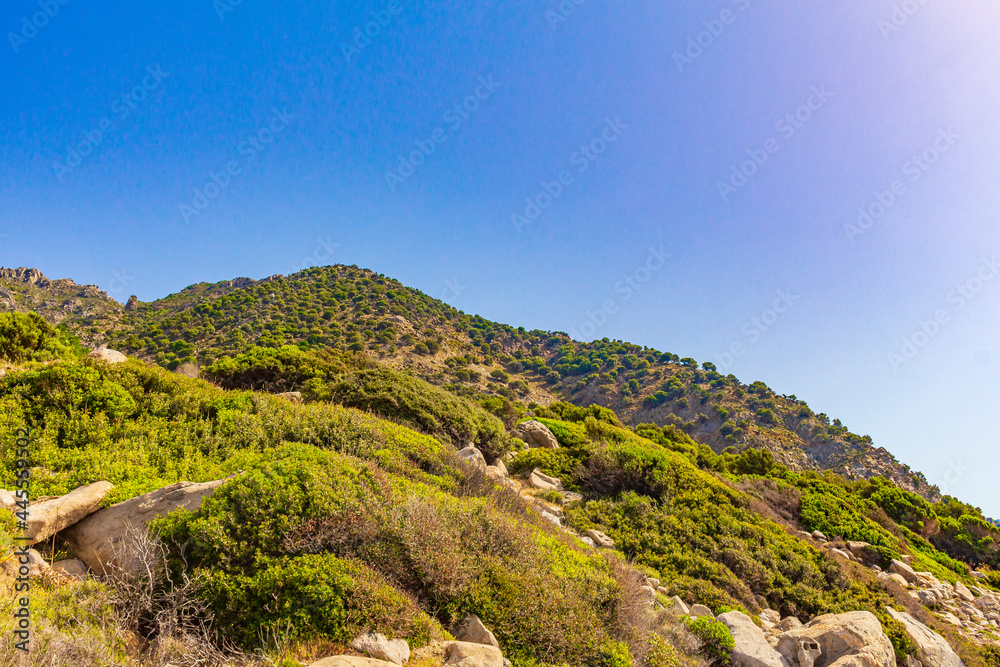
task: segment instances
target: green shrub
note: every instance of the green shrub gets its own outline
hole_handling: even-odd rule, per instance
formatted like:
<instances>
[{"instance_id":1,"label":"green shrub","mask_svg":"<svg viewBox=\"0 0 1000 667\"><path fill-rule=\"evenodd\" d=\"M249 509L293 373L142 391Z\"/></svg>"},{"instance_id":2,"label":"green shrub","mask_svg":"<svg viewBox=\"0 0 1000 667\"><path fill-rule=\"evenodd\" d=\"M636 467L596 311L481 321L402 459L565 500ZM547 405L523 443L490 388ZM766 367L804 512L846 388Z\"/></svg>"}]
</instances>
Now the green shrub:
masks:
<instances>
[{"instance_id":1,"label":"green shrub","mask_svg":"<svg viewBox=\"0 0 1000 667\"><path fill-rule=\"evenodd\" d=\"M50 361L73 358L83 352L77 341L65 331L52 326L36 313L16 313L0 313L0 360L16 364L34 361Z\"/></svg>"},{"instance_id":2,"label":"green shrub","mask_svg":"<svg viewBox=\"0 0 1000 667\"><path fill-rule=\"evenodd\" d=\"M735 641L729 629L722 623L710 618L698 618L688 622L688 628L700 640L702 653L710 665L719 666L730 665L732 652L735 647Z\"/></svg>"}]
</instances>

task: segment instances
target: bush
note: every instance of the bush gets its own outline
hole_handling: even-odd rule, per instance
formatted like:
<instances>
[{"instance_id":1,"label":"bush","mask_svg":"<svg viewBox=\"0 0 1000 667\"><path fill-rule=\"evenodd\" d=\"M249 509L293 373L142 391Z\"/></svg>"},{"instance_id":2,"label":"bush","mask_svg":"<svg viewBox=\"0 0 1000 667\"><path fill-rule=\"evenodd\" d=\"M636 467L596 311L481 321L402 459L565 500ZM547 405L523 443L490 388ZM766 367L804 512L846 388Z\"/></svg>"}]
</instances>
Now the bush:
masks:
<instances>
[{"instance_id":1,"label":"bush","mask_svg":"<svg viewBox=\"0 0 1000 667\"><path fill-rule=\"evenodd\" d=\"M712 666L724 666L730 664L732 651L735 647L735 641L729 629L722 623L710 618L699 618L688 622L689 630L701 641L701 652Z\"/></svg>"},{"instance_id":2,"label":"bush","mask_svg":"<svg viewBox=\"0 0 1000 667\"><path fill-rule=\"evenodd\" d=\"M34 361L49 361L72 358L78 355L79 344L67 333L52 326L36 313L16 313L0 313L0 360L16 364Z\"/></svg>"}]
</instances>

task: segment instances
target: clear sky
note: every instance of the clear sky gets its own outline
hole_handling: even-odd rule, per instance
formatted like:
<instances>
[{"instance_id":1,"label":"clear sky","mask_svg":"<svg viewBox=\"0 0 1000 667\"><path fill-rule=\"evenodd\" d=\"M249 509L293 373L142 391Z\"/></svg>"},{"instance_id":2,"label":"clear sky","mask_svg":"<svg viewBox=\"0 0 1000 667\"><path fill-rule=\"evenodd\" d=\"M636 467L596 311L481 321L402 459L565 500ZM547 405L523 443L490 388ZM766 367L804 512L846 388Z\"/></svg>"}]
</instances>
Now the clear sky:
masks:
<instances>
[{"instance_id":1,"label":"clear sky","mask_svg":"<svg viewBox=\"0 0 1000 667\"><path fill-rule=\"evenodd\" d=\"M873 439L953 494L1000 516L997 372L1000 368L1000 41L1000 6L978 0L779 1L715 0L711 2L554 0L465 3L409 0L279 4L248 0L183 0L173 3L111 3L100 0L14 0L0 11L0 265L39 267L45 274L99 285L118 299L154 300L196 282L291 273L308 264L346 263L375 269L472 313L519 326L626 340L718 364L745 381L761 380Z\"/></svg>"}]
</instances>

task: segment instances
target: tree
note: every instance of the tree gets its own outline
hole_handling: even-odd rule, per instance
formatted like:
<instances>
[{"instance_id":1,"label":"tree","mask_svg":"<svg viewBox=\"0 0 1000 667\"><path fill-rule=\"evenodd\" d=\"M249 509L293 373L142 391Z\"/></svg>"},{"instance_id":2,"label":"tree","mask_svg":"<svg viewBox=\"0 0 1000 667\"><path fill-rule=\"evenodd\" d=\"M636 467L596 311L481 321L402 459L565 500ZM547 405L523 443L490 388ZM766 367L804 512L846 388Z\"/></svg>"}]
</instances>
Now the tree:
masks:
<instances>
[{"instance_id":1,"label":"tree","mask_svg":"<svg viewBox=\"0 0 1000 667\"><path fill-rule=\"evenodd\" d=\"M13 363L24 363L30 361L48 361L71 357L74 353L74 346L69 336L47 322L37 313L8 313L0 314L0 359Z\"/></svg>"}]
</instances>

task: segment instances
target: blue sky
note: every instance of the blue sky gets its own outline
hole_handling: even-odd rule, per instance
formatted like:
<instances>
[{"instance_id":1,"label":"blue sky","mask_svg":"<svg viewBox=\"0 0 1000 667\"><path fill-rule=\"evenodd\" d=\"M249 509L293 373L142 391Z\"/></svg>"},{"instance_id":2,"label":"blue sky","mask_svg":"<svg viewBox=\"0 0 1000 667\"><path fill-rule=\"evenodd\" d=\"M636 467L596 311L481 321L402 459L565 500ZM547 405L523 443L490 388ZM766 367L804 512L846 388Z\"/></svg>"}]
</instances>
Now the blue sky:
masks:
<instances>
[{"instance_id":1,"label":"blue sky","mask_svg":"<svg viewBox=\"0 0 1000 667\"><path fill-rule=\"evenodd\" d=\"M1000 516L997 440L1000 296L1000 46L1000 7L969 0L782 3L747 0L696 3L580 0L494 3L420 2L301 3L279 7L253 0L200 0L153 6L72 0L17 0L0 11L0 91L0 266L36 266L49 275L99 285L120 300L159 298L195 282L291 273L307 264L347 263L378 270L469 312L514 325L622 339L716 363L745 381L762 380L873 439L953 494Z\"/></svg>"}]
</instances>

